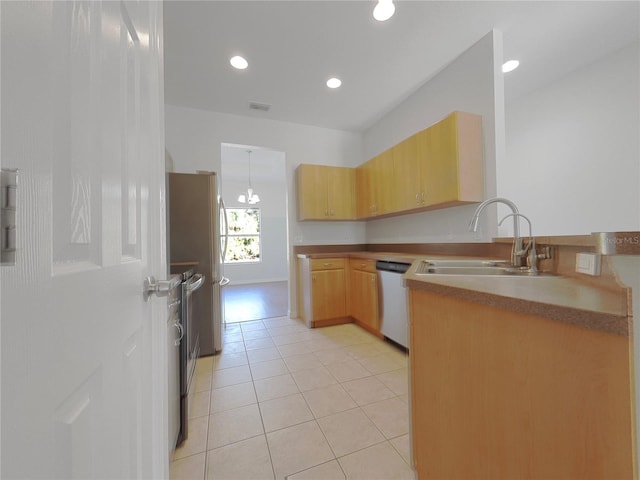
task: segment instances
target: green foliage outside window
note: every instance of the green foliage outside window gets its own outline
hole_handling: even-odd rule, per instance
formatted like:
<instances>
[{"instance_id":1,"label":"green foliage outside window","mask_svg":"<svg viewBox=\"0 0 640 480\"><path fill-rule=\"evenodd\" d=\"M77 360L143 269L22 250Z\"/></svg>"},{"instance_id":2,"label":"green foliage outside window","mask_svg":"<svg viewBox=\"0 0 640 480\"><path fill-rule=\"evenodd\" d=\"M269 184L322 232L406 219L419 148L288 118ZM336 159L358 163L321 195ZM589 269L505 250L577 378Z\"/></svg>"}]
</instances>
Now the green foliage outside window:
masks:
<instances>
[{"instance_id":1,"label":"green foliage outside window","mask_svg":"<svg viewBox=\"0 0 640 480\"><path fill-rule=\"evenodd\" d=\"M260 209L254 208L227 208L228 226L227 249L225 263L237 263L260 262Z\"/></svg>"}]
</instances>

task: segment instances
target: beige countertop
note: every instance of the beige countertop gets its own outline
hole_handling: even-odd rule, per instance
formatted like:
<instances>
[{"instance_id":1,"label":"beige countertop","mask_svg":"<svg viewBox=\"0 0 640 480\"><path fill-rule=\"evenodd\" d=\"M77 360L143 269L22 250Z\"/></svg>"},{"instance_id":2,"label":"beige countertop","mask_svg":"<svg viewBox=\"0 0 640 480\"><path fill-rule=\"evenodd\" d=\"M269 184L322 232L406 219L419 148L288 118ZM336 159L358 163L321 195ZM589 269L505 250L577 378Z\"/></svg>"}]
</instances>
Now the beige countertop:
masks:
<instances>
[{"instance_id":1,"label":"beige countertop","mask_svg":"<svg viewBox=\"0 0 640 480\"><path fill-rule=\"evenodd\" d=\"M433 255L385 252L378 252L362 251L354 252L351 251L347 252L319 253L298 254L297 258L313 258L317 259L330 258L359 258L413 264L414 261L419 260L433 258L443 259L454 258L460 258L460 256L446 255ZM479 258L495 258L493 257L476 257Z\"/></svg>"},{"instance_id":2,"label":"beige countertop","mask_svg":"<svg viewBox=\"0 0 640 480\"><path fill-rule=\"evenodd\" d=\"M405 285L410 288L422 289L457 298L505 309L546 318L588 328L626 336L630 334L628 302L626 295L593 286L574 278L559 276L529 277L516 277L445 275L415 275L415 266L405 274Z\"/></svg>"},{"instance_id":3,"label":"beige countertop","mask_svg":"<svg viewBox=\"0 0 640 480\"><path fill-rule=\"evenodd\" d=\"M399 254L391 252L334 252L324 253L299 254L298 258L324 258L347 257L393 261L414 264L404 276L406 286L415 289L422 289L457 298L522 313L529 314L588 328L626 336L630 334L630 304L624 288L607 290L576 278L560 276L524 277L479 276L463 275L419 275L415 273L419 260L430 258L461 258L452 256Z\"/></svg>"}]
</instances>

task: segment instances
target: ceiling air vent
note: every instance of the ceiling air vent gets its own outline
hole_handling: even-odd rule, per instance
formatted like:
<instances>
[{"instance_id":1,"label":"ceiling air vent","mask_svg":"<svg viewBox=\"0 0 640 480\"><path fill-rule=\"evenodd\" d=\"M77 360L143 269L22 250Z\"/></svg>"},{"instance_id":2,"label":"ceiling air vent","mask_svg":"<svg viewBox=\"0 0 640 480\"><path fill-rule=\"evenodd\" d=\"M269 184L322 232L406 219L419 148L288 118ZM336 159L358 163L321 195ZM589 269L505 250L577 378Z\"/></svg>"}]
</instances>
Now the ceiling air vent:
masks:
<instances>
[{"instance_id":1,"label":"ceiling air vent","mask_svg":"<svg viewBox=\"0 0 640 480\"><path fill-rule=\"evenodd\" d=\"M269 111L271 107L271 105L263 103L255 102L250 102L249 105L250 110Z\"/></svg>"}]
</instances>

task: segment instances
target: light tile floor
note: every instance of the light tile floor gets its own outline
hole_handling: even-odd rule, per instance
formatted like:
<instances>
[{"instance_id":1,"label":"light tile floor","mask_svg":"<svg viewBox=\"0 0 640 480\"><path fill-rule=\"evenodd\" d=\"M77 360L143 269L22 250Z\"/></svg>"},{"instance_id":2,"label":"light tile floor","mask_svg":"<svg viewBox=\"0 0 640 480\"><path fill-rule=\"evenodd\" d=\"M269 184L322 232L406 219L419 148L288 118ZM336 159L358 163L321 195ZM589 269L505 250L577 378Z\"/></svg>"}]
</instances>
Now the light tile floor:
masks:
<instances>
[{"instance_id":1,"label":"light tile floor","mask_svg":"<svg viewBox=\"0 0 640 480\"><path fill-rule=\"evenodd\" d=\"M227 325L222 354L199 359L196 368L196 393L189 421L189 439L175 451L171 469L171 479L263 480L272 479L319 479L414 480L414 474L409 465L408 411L408 358L406 354L352 324L310 330L299 320L282 317Z\"/></svg>"}]
</instances>

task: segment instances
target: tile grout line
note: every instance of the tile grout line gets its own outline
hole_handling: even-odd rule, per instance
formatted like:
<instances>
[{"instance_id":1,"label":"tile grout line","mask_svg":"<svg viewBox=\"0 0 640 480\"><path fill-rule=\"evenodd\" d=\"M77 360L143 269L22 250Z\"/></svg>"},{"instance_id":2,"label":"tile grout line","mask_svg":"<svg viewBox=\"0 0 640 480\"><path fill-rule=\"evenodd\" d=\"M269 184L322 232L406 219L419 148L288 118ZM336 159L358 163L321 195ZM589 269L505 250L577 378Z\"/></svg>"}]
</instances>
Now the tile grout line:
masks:
<instances>
[{"instance_id":1,"label":"tile grout line","mask_svg":"<svg viewBox=\"0 0 640 480\"><path fill-rule=\"evenodd\" d=\"M301 471L305 471L336 460L345 479L346 474L339 459L366 449L386 442L391 446L393 451L401 457L404 463L407 463L402 454L390 441L406 435L406 433L389 438L385 435L365 411L363 407L379 402L374 402L364 405L360 405L349 391L344 388L344 383L365 378L375 378L394 395L378 401L383 401L393 398L405 403L401 398L406 393L397 393L377 376L407 368L402 362L398 362L395 368L377 373L372 372L362 363L361 359L389 354L390 352L379 349L375 355L356 356L348 349L356 345L371 345L377 348L377 342L373 339L363 337L340 340L341 335L324 335L304 340L298 340L288 343L276 344L273 339L280 336L295 335L304 331L295 328L289 329L287 334L274 329L297 326L298 322L286 322L282 325L276 325L271 328L260 319L262 328L244 330L239 324L238 332L241 337L244 349L243 353L246 364L232 365L218 369L214 368L216 362L212 362L212 366L209 389L209 400L206 430L207 435L205 443L205 451L182 457L180 460L203 453L205 457L205 468L204 475L206 479L209 468L209 452L216 449L209 450L209 437L212 411L211 406L213 392L215 388L213 377L216 371L247 365L263 430L261 434L227 444L229 445L260 436L264 437L268 449L272 472L275 478L275 467L268 440L265 422L261 405L268 401L295 395L300 395L312 417L311 420L301 422L274 430L277 431L313 421L322 434L333 455L333 459L307 468ZM337 456L318 420L334 414L329 414L317 418L304 394L311 391L326 388L327 385L314 388L304 391L300 390L300 385L293 374L309 369L305 368L293 372L287 362L286 358L309 353L319 364L318 368L322 368L329 373L329 377L346 392L348 397L355 403L355 407L346 410L360 410L382 436L383 440L341 456ZM256 381L252 365L276 360L281 361L288 373L281 375L289 375L293 380L298 392L285 395L262 401L259 400L255 383ZM259 347L273 349L278 353L278 358L251 361L249 355L247 347L247 340L258 340L263 338L269 338L273 345L266 347ZM341 381L329 370L328 366L353 361L367 372L368 376ZM311 349L307 352L284 356L281 347L314 341L315 340L325 340L333 342L332 345L317 349ZM317 353L329 350L340 350L348 354L347 358L325 364L322 356ZM264 330L265 336L252 339L244 338L249 331ZM284 317L273 317L278 319L291 320ZM287 476L295 475L297 472ZM264 378L274 378L270 376Z\"/></svg>"},{"instance_id":2,"label":"tile grout line","mask_svg":"<svg viewBox=\"0 0 640 480\"><path fill-rule=\"evenodd\" d=\"M277 480L275 470L271 448L268 440L266 428L262 411L255 384L255 380L253 372L251 368L251 363L247 354L247 359L249 371L251 378L252 385L254 392L261 421L263 430L263 434L269 457L273 478ZM245 352L246 350L246 344L244 336L244 332L241 327L243 339L243 343L245 346Z\"/></svg>"},{"instance_id":3,"label":"tile grout line","mask_svg":"<svg viewBox=\"0 0 640 480\"><path fill-rule=\"evenodd\" d=\"M280 358L283 362L295 384L298 390L298 393L289 395L290 396L296 395L300 395L312 416L312 420L318 428L330 449L333 455L333 459L329 461L334 461L338 462L339 467L343 474L346 479L346 474L337 459L336 453L327 438L325 433L319 423L304 394L295 378L292 374L293 373L282 356L282 353L279 348L275 347L279 354ZM264 424L264 420L262 417L262 411L260 408L260 402L258 399L258 405L263 423L263 428L265 431L265 438L266 436L266 428ZM276 478L275 469L273 462L273 458L271 457L271 461L272 469L274 474L274 478ZM301 472L296 472L285 476L285 480L296 474ZM282 430L290 427L295 425L290 425L274 431ZM267 446L269 450L270 456L271 456L271 451L267 437ZM332 378L339 383L338 379L337 379L329 372ZM267 327L267 331L272 339L273 337ZM314 468L322 464L319 464L308 468L307 470L311 468ZM249 368L253 379L253 374L250 367ZM307 422L301 422L296 425L300 425ZM281 397L276 398L285 398L286 396ZM255 382L254 384L254 390L255 388ZM329 462L323 462L323 464ZM311 352L312 354L315 352ZM256 394L257 397L257 391Z\"/></svg>"},{"instance_id":4,"label":"tile grout line","mask_svg":"<svg viewBox=\"0 0 640 480\"><path fill-rule=\"evenodd\" d=\"M215 357L212 361L212 370L210 374L209 395L209 407L207 419L206 433L205 448L205 466L203 474L203 480L206 480L208 476L209 464L209 452L208 448L209 436L209 432L211 420L211 405L213 386L213 377L215 370L215 362L216 364Z\"/></svg>"}]
</instances>

